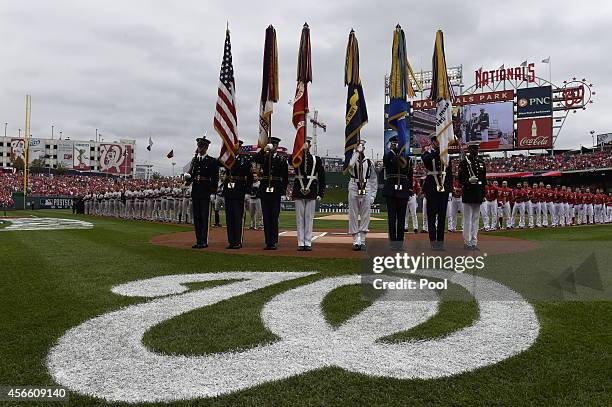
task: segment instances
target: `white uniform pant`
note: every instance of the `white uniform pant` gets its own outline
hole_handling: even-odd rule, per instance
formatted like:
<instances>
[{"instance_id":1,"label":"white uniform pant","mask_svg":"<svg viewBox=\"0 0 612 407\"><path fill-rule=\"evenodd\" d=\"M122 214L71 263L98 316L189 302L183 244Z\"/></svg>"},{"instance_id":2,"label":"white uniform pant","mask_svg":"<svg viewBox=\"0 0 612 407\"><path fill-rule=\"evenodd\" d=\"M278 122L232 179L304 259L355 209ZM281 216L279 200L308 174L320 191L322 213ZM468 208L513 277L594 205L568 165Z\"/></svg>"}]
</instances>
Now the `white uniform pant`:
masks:
<instances>
[{"instance_id":1,"label":"white uniform pant","mask_svg":"<svg viewBox=\"0 0 612 407\"><path fill-rule=\"evenodd\" d=\"M534 228L534 205L530 200L525 203L526 211L526 216L528 219L528 224L530 228Z\"/></svg>"},{"instance_id":2,"label":"white uniform pant","mask_svg":"<svg viewBox=\"0 0 612 407\"><path fill-rule=\"evenodd\" d=\"M312 246L312 235L314 216L316 204L316 200L312 199L296 199L295 202L296 219L297 233L298 246Z\"/></svg>"},{"instance_id":3,"label":"white uniform pant","mask_svg":"<svg viewBox=\"0 0 612 407\"><path fill-rule=\"evenodd\" d=\"M463 236L465 244L471 246L477 246L477 237L479 225L480 208L480 204L474 203L463 203Z\"/></svg>"},{"instance_id":4,"label":"white uniform pant","mask_svg":"<svg viewBox=\"0 0 612 407\"><path fill-rule=\"evenodd\" d=\"M557 219L556 204L553 202L547 202L547 208L550 215L550 223L553 227L557 225Z\"/></svg>"},{"instance_id":5,"label":"white uniform pant","mask_svg":"<svg viewBox=\"0 0 612 407\"><path fill-rule=\"evenodd\" d=\"M258 227L262 227L263 223L261 201L261 199L252 197L247 200L248 204L248 210L250 217L250 228L257 229Z\"/></svg>"},{"instance_id":6,"label":"white uniform pant","mask_svg":"<svg viewBox=\"0 0 612 407\"><path fill-rule=\"evenodd\" d=\"M448 228L449 231L455 231L457 226L458 211L463 214L463 207L462 198L452 197L449 205Z\"/></svg>"},{"instance_id":7,"label":"white uniform pant","mask_svg":"<svg viewBox=\"0 0 612 407\"><path fill-rule=\"evenodd\" d=\"M486 200L482 204L481 208L483 220L483 225L485 230L495 230L497 226L497 219L498 215L497 214L498 204L497 200L490 201Z\"/></svg>"},{"instance_id":8,"label":"white uniform pant","mask_svg":"<svg viewBox=\"0 0 612 407\"><path fill-rule=\"evenodd\" d=\"M565 226L565 221L566 217L565 210L565 204L563 203L555 203L555 208L557 216L557 224L560 226Z\"/></svg>"},{"instance_id":9,"label":"white uniform pant","mask_svg":"<svg viewBox=\"0 0 612 407\"><path fill-rule=\"evenodd\" d=\"M505 202L500 208L502 212L503 217L505 220L505 224L506 228L511 227L511 209L510 202ZM503 219L502 222L503 224Z\"/></svg>"},{"instance_id":10,"label":"white uniform pant","mask_svg":"<svg viewBox=\"0 0 612 407\"><path fill-rule=\"evenodd\" d=\"M535 226L540 227L542 226L542 203L540 202L535 202L537 203L532 203L532 212L535 218Z\"/></svg>"},{"instance_id":11,"label":"white uniform pant","mask_svg":"<svg viewBox=\"0 0 612 407\"><path fill-rule=\"evenodd\" d=\"M586 204L586 211L585 209L586 214L586 218L587 222L591 224L594 223L594 208L593 204Z\"/></svg>"},{"instance_id":12,"label":"white uniform pant","mask_svg":"<svg viewBox=\"0 0 612 407\"><path fill-rule=\"evenodd\" d=\"M566 225L568 226L572 224L573 210L573 205L572 205L568 203L563 204L565 205Z\"/></svg>"},{"instance_id":13,"label":"white uniform pant","mask_svg":"<svg viewBox=\"0 0 612 407\"><path fill-rule=\"evenodd\" d=\"M369 229L371 207L371 199L369 195L358 195L358 191L349 189L348 199L349 197L349 232L353 238L353 244L362 245L366 243L366 236Z\"/></svg>"},{"instance_id":14,"label":"white uniform pant","mask_svg":"<svg viewBox=\"0 0 612 407\"><path fill-rule=\"evenodd\" d=\"M405 229L409 229L409 218L412 222L413 229L418 230L417 207L417 200L416 195L412 194L409 198L406 211L405 224Z\"/></svg>"},{"instance_id":15,"label":"white uniform pant","mask_svg":"<svg viewBox=\"0 0 612 407\"><path fill-rule=\"evenodd\" d=\"M515 202L515 203L512 210L511 221L510 223L512 228L514 226L517 213L519 214L519 219L518 226L520 227L524 227L525 225L525 202Z\"/></svg>"},{"instance_id":16,"label":"white uniform pant","mask_svg":"<svg viewBox=\"0 0 612 407\"><path fill-rule=\"evenodd\" d=\"M606 206L606 210L607 214L606 222L608 223L612 222L612 205L608 206Z\"/></svg>"},{"instance_id":17,"label":"white uniform pant","mask_svg":"<svg viewBox=\"0 0 612 407\"><path fill-rule=\"evenodd\" d=\"M603 223L603 205L601 204L595 204L593 205L594 215L594 223Z\"/></svg>"}]
</instances>

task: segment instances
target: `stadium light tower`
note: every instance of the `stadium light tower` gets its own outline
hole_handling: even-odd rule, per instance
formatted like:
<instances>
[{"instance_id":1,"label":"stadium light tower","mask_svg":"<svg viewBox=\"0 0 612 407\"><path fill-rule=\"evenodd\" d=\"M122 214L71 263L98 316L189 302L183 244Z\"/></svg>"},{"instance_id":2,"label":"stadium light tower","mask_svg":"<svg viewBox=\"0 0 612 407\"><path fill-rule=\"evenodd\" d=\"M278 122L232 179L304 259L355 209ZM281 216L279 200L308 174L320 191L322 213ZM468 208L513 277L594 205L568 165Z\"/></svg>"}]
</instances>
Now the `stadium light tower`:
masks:
<instances>
[{"instance_id":1,"label":"stadium light tower","mask_svg":"<svg viewBox=\"0 0 612 407\"><path fill-rule=\"evenodd\" d=\"M596 148L595 147L595 142L594 138L595 130L591 130L590 133L590 134L592 138L592 149Z\"/></svg>"}]
</instances>

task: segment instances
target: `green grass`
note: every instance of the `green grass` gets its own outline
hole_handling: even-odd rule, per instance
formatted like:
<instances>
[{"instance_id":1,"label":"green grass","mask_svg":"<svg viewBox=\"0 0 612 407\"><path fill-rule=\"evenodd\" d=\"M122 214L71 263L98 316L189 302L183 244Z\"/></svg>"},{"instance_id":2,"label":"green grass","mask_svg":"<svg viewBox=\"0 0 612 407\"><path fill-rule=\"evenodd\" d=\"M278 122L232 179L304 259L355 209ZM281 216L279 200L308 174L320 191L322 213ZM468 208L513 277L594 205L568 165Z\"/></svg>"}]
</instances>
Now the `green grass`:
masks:
<instances>
[{"instance_id":1,"label":"green grass","mask_svg":"<svg viewBox=\"0 0 612 407\"><path fill-rule=\"evenodd\" d=\"M275 295L293 287L325 277L360 273L360 260L284 258L241 255L238 262L236 256L202 251L190 251L151 245L148 240L156 234L191 230L190 226L178 226L71 215L63 211L36 211L34 215L76 218L92 221L96 227L89 230L76 230L0 233L0 333L0 383L4 385L54 385L44 365L47 352L65 331L97 315L146 300L115 295L110 290L114 285L161 275L249 270L318 270L319 274L275 285L187 313L158 325L145 334L144 343L152 350L172 354L193 355L247 348L277 339L263 325L260 317L261 307ZM453 377L435 380L395 380L369 377L335 368L324 369L217 398L168 403L172 406L297 405L411 406L452 405L608 406L612 404L612 340L612 302L588 300L572 301L533 299L542 330L537 343L527 351L497 364ZM499 280L530 296L538 297L528 286L544 287L550 277L588 254L586 248L596 249L605 289L609 291L612 286L605 250L612 238L612 228L604 226L574 229L498 232L513 237L538 239L542 247L532 252L494 256L488 259L490 266L481 275ZM384 338L394 341L442 336L471 324L478 312L474 302L442 298L439 314L413 330ZM361 297L357 286L347 286L330 292L323 302L324 314L331 325L338 325L371 304ZM106 405L98 399L71 394L69 405L78 406ZM188 284L192 291L229 281ZM282 213L283 227L290 227L293 213ZM330 225L329 221L317 221L316 227L347 227ZM384 230L386 222L371 222ZM532 273L528 284L521 280ZM33 215L30 211L11 214Z\"/></svg>"}]
</instances>

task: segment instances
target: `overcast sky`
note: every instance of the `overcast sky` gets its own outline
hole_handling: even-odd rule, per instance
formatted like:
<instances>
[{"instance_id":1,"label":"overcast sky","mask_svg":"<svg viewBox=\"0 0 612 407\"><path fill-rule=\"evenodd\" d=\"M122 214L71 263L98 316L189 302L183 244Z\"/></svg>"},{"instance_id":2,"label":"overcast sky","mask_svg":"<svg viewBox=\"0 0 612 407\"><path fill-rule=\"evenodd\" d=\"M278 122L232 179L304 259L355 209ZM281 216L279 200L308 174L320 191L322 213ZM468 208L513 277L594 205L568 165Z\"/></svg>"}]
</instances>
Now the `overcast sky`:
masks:
<instances>
[{"instance_id":1,"label":"overcast sky","mask_svg":"<svg viewBox=\"0 0 612 407\"><path fill-rule=\"evenodd\" d=\"M480 67L518 66L524 60L536 62L536 74L548 79L548 66L539 61L551 56L553 83L576 77L595 83L596 97L590 108L569 117L557 142L558 148L591 144L590 129L600 133L612 131L609 107L612 103L609 73L612 62L609 25L612 18L612 5L604 1L507 2L455 1L405 1L371 2L311 0L303 3L280 1L113 1L0 1L0 6L0 37L3 41L0 59L0 123L8 122L8 135L13 137L24 124L24 94L32 94L32 136L50 138L52 125L70 139L94 139L96 127L107 141L136 138L140 162L147 159L145 147L149 136L155 141L151 159L162 173L170 173L171 165L165 155L173 148L178 165L188 162L195 147L195 138L206 131L213 142L210 153L217 154L221 145L212 125L226 23L230 25L238 108L238 132L247 144L256 143L264 35L268 23L276 26L279 50L280 98L273 116L274 134L283 140L281 145L292 146L294 135L289 102L295 91L295 69L301 26L306 20L311 27L313 82L309 89L311 106L319 110L320 119L327 124L327 132L319 137L319 154L339 156L343 150L346 90L343 85L344 58L348 32L354 27L359 41L362 78L370 119L362 134L376 153L382 151L384 76L389 70L393 27L399 22L406 32L408 56L415 70L430 69L436 29L444 30L448 66L463 64L465 85L474 84L474 70Z\"/></svg>"}]
</instances>

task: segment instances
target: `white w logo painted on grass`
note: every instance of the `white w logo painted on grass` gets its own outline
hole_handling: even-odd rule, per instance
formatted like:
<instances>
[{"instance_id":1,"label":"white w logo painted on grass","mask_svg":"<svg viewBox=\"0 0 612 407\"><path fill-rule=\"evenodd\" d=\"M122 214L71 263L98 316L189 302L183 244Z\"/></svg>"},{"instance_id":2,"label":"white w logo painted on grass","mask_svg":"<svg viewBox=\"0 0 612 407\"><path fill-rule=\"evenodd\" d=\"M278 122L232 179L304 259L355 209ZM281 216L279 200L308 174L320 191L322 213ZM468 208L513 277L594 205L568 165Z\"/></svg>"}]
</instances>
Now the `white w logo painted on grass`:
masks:
<instances>
[{"instance_id":1,"label":"white w logo painted on grass","mask_svg":"<svg viewBox=\"0 0 612 407\"><path fill-rule=\"evenodd\" d=\"M357 275L324 279L289 290L276 296L264 306L261 316L266 327L282 339L276 342L245 350L201 356L171 356L151 352L141 343L144 333L156 325L190 311L281 282L314 274L309 272L230 272L167 276L138 281L114 287L112 291L120 295L149 297L166 296L146 303L134 305L96 317L68 331L48 355L48 368L56 381L74 391L112 401L139 402L167 401L215 396L249 388L263 383L284 379L323 367L334 366L368 375L401 379L430 379L453 375L490 365L522 352L533 344L538 336L539 326L534 310L521 296L498 283L471 275L437 271L422 271L423 276L445 278L466 288L479 303L480 317L474 324L445 337L422 341L395 343L376 342L379 338L418 326L438 312L438 298L434 291L394 291L336 329L326 322L321 309L322 299L335 288L360 282ZM191 292L181 284L226 279L247 280ZM508 299L504 301L484 301L485 296ZM407 295L419 297L405 300Z\"/></svg>"}]
</instances>

